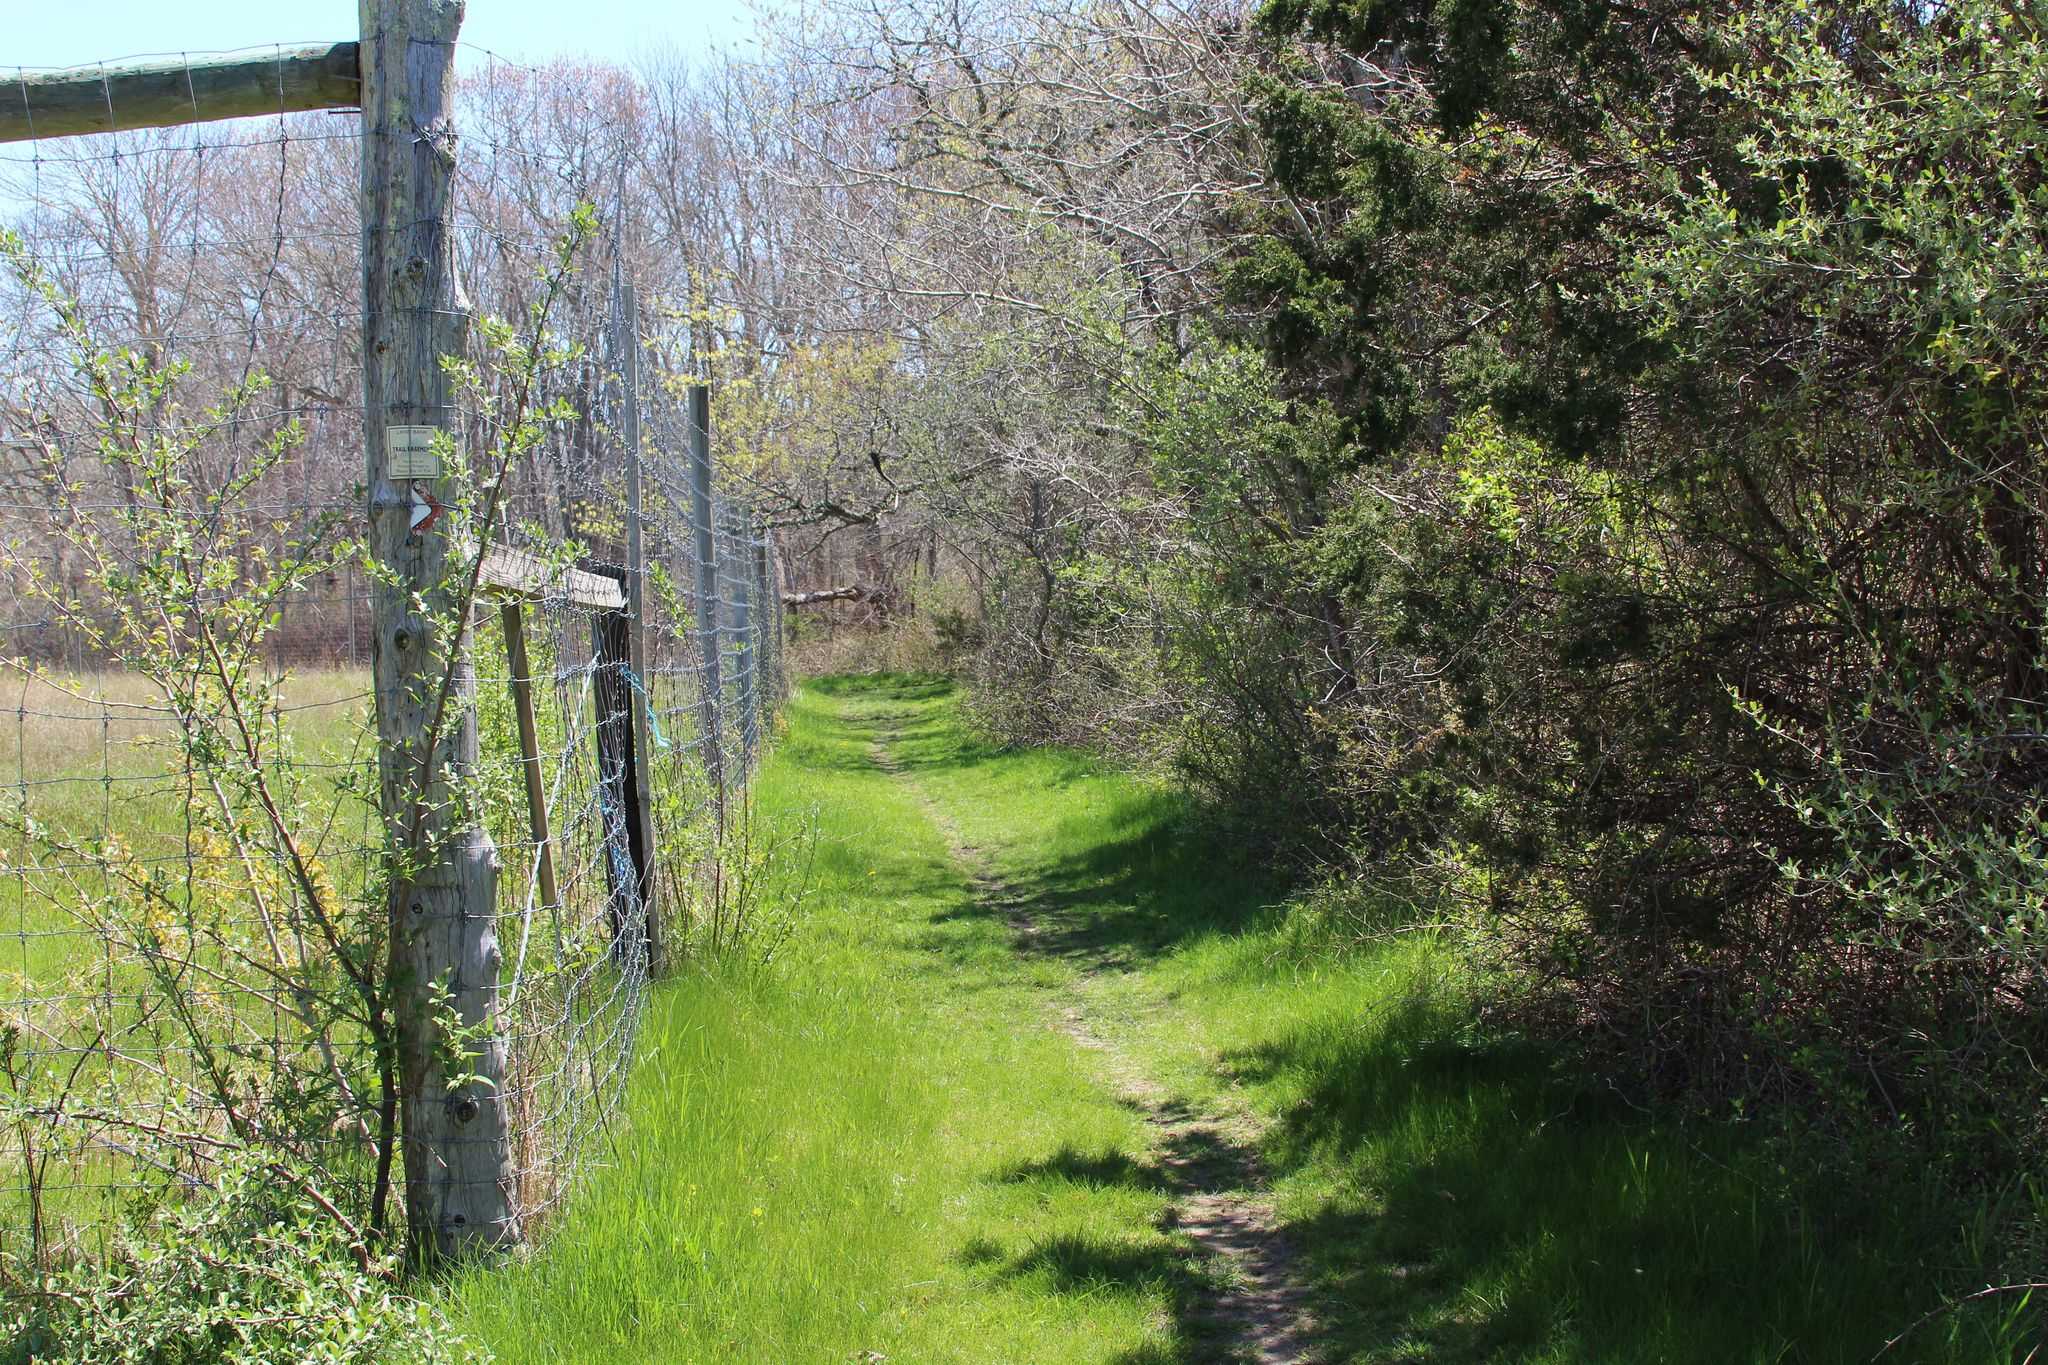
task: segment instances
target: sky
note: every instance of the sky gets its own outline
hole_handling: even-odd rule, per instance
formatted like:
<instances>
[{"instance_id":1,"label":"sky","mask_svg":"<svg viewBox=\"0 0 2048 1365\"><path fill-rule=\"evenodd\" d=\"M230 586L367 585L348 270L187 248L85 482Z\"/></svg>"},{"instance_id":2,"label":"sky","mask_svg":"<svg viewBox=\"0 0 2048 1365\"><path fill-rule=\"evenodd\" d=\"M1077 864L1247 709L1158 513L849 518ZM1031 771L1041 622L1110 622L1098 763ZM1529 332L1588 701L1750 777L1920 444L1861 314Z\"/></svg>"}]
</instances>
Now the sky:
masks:
<instances>
[{"instance_id":1,"label":"sky","mask_svg":"<svg viewBox=\"0 0 2048 1365\"><path fill-rule=\"evenodd\" d=\"M220 51L270 44L345 40L357 37L358 15L356 0L295 0L284 6L273 0L99 0L89 7L18 3L0 31L0 69L63 67L139 55ZM735 44L749 28L752 16L744 0L469 0L463 31L464 42L524 63L568 55L629 63L649 49L694 53Z\"/></svg>"}]
</instances>

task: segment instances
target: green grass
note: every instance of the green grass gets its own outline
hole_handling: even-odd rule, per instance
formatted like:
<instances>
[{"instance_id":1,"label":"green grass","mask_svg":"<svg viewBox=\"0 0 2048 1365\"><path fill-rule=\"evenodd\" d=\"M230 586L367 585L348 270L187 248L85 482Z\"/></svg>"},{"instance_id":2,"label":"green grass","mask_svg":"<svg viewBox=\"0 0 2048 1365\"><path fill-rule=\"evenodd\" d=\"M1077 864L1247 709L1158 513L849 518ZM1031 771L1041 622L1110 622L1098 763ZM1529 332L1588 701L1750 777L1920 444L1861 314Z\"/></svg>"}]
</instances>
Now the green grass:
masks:
<instances>
[{"instance_id":1,"label":"green grass","mask_svg":"<svg viewBox=\"0 0 2048 1365\"><path fill-rule=\"evenodd\" d=\"M1095 1084L1086 1057L1042 1024L1038 992L1001 926L978 914L941 838L910 794L871 763L868 724L897 701L801 696L757 797L767 820L816 820L821 837L814 909L789 959L775 973L688 977L663 994L646 1027L625 1130L607 1168L589 1177L546 1249L526 1263L458 1283L448 1305L457 1322L510 1361L845 1361L871 1350L898 1360L1144 1360L1162 1338L1165 1309L1180 1290L1178 1246L1155 1228L1166 1197L1118 1156L1139 1144L1141 1122Z\"/></svg>"},{"instance_id":2,"label":"green grass","mask_svg":"<svg viewBox=\"0 0 2048 1365\"><path fill-rule=\"evenodd\" d=\"M19 1100L46 1100L69 1077L78 1096L110 1095L155 1118L162 1100L156 1084L182 1061L172 1030L124 1032L139 1015L148 977L132 951L109 942L99 929L107 881L96 868L12 827L12 816L27 815L58 838L93 848L110 839L136 857L182 867L191 830L171 718L145 679L116 670L74 679L28 675L16 668L0 673L0 797L11 819L0 822L0 1018L23 1031L25 1059L14 1064L30 1078ZM338 775L368 755L366 672L315 669L295 672L284 686L285 722L305 779L308 846L342 886L358 876L371 812L338 786ZM42 1211L52 1246L75 1240L93 1246L131 1203L136 1170L104 1133L82 1127L16 1123L0 1139L0 1251L20 1252L30 1217L21 1143L28 1138L44 1161ZM243 867L219 857L198 865L223 897L237 902L248 894ZM94 1051L105 1030L151 1059L142 1068L106 1055L73 1073L70 1064ZM244 1004L244 1014L260 1030L269 1012L261 1004Z\"/></svg>"},{"instance_id":3,"label":"green grass","mask_svg":"<svg viewBox=\"0 0 2048 1365\"><path fill-rule=\"evenodd\" d=\"M251 1076L250 1093L278 1100L265 1119L327 1139L334 1129L326 1113L301 1121L289 1107L296 1088L277 1082L278 1064L324 1079L324 1068L298 1020L283 1010L267 958L313 942L308 980L336 984L317 935L295 935L300 902L260 875L282 864L265 844L254 800L231 778L224 784L251 856L219 836L222 814L210 801L196 823L174 715L147 677L114 668L74 678L15 667L0 670L0 1021L20 1031L18 1103L54 1109L58 1096L156 1122L172 1099L203 1112L213 1084L168 1000L196 1001L200 1028ZM558 1095L589 1083L562 1053L605 1032L606 990L590 982L576 1027L562 1023L563 984L586 974L586 939L604 932L594 824L588 818L592 755L564 745L590 704L590 687L574 676L565 687L537 689L544 786L558 797L554 838L567 899L565 927L541 913L532 942L506 935L506 967L525 966L515 1030L525 1035L521 1157L539 1172L526 1194L540 1198L552 1155L567 1135L554 1115L574 1107ZM305 852L335 888L344 916L379 913L366 901L382 835L374 804L376 739L367 671L299 668L282 677L265 770ZM0 1258L22 1249L39 1201L45 1248L96 1246L134 1203L138 1185L162 1185L116 1132L87 1122L9 1122L0 1139ZM503 652L488 635L480 647L484 816L503 858L501 905L524 901L531 846L509 691L490 666ZM171 920L168 957L185 959L178 989L168 991L144 951L152 909L106 870L127 857L164 877L165 897L185 913ZM697 790L662 773L667 850L687 854ZM367 1189L370 1155L361 1144L326 1143L326 1173L337 1185ZM344 1018L326 1036L343 1057L362 1057L366 1036ZM555 641L546 636L532 643L546 677ZM275 914L286 929L274 938L261 931Z\"/></svg>"},{"instance_id":4,"label":"green grass","mask_svg":"<svg viewBox=\"0 0 2048 1365\"><path fill-rule=\"evenodd\" d=\"M531 1258L454 1284L445 1303L454 1320L510 1361L830 1361L1151 1362L1218 1360L1191 1317L1213 1287L1181 1238L1158 1230L1170 1201L1142 1120L1112 1099L1098 1058L1046 1025L1048 1002L1078 1002L1096 1032L1191 1104L1249 1109L1267 1122L1264 1156L1322 1319L1320 1345L1328 1362L1858 1362L1972 1278L1959 1216L1909 1190L1836 1187L1792 1176L1732 1133L1659 1124L1563 1068L1552 1050L1475 1025L1452 949L1420 933L1340 950L1168 792L1066 751L1000 752L973 739L943 684L914 679L835 680L807 687L759 790L765 816L785 824L815 818L824 838L812 913L790 958L769 974L692 974L663 991L647 1025L624 1133ZM1917 1330L1887 1361L2018 1363L2030 1347L2001 1305L1946 1315ZM1023 952L999 915L976 906L925 801L1037 908L1041 931ZM878 770L870 749L885 735L908 780Z\"/></svg>"},{"instance_id":5,"label":"green grass","mask_svg":"<svg viewBox=\"0 0 2048 1365\"><path fill-rule=\"evenodd\" d=\"M159 696L139 676L118 672L66 681L8 672L0 676L0 802L64 840L91 846L110 836L135 857L181 863L189 851L190 817L171 720ZM106 989L129 988L138 978L133 964L109 965L87 903L106 889L97 871L0 824L0 1003L28 1008L75 991L81 970ZM363 876L363 851L370 841L372 810L339 784L344 773L363 768L372 750L366 672L315 669L295 672L284 686L285 720L300 776L307 846L342 887ZM58 1012L34 1022L56 1033ZM224 883L232 885L240 869L230 868Z\"/></svg>"}]
</instances>

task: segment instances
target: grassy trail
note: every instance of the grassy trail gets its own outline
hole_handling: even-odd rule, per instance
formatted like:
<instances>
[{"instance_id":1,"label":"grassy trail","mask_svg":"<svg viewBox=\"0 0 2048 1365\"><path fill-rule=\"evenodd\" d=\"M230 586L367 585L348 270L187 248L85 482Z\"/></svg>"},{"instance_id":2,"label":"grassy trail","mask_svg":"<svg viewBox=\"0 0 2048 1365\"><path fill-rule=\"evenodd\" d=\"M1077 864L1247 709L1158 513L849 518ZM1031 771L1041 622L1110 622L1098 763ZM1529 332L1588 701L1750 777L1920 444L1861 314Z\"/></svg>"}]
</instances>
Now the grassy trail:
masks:
<instances>
[{"instance_id":1,"label":"grassy trail","mask_svg":"<svg viewBox=\"0 0 2048 1365\"><path fill-rule=\"evenodd\" d=\"M1204 1281L1206 1292L1191 1301L1188 1326L1207 1356L1271 1365L1298 1365L1308 1360L1309 1314L1295 1268L1295 1249L1277 1227L1271 1190L1257 1151L1267 1126L1254 1111L1214 1094L1200 1107L1167 1090L1124 1050L1096 1029L1094 998L1103 973L1125 970L1121 960L1084 943L1064 949L1049 947L1047 919L1058 911L1039 905L1033 891L1006 883L995 857L967 841L957 821L918 784L915 772L895 756L903 731L892 724L875 741L877 765L911 784L933 823L947 839L952 859L968 873L977 907L1008 925L1019 953L1029 958L1052 950L1069 960L1073 977L1047 992L1045 1024L1097 1057L1102 1077L1120 1103L1143 1116L1148 1128L1145 1158L1174 1200L1163 1221L1188 1239L1188 1274Z\"/></svg>"},{"instance_id":2,"label":"grassy trail","mask_svg":"<svg viewBox=\"0 0 2048 1365\"><path fill-rule=\"evenodd\" d=\"M1172 795L1065 752L994 752L969 735L944 684L898 679L814 683L802 693L758 795L766 825L819 831L810 906L786 954L768 970L727 969L686 977L663 993L647 1025L626 1128L534 1257L451 1285L444 1305L457 1323L510 1362L984 1362L988 1365L1166 1365L1170 1362L1698 1362L1859 1362L1938 1301L1936 1265L1970 1252L1907 1194L1834 1187L1727 1139L1665 1131L1562 1074L1544 1050L1477 1030L1452 956L1421 933L1352 945L1199 832ZM2030 1345L1995 1312L1941 1315L1884 1360L2018 1363Z\"/></svg>"}]
</instances>

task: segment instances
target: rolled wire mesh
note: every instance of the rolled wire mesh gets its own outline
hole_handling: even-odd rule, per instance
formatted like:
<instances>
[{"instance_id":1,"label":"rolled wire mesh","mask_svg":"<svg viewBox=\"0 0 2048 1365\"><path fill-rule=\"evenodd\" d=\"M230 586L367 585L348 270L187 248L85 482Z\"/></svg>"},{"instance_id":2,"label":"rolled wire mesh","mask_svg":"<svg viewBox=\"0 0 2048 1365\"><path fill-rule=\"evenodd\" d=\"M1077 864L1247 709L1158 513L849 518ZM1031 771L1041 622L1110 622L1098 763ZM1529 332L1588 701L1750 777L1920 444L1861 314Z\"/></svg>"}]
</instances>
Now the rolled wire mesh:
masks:
<instances>
[{"instance_id":1,"label":"rolled wire mesh","mask_svg":"<svg viewBox=\"0 0 2048 1365\"><path fill-rule=\"evenodd\" d=\"M374 961L381 851L371 674L370 566L362 560L361 310L355 116L310 114L0 148L0 218L18 242L0 285L0 767L9 783L0 826L0 1271L93 1247L152 1196L205 1184L218 1151L253 1141L284 1151L359 1221L395 1139L378 1121L379 1067L347 960ZM546 337L569 357L542 374L539 394L575 415L543 422L539 447L510 467L493 543L639 589L644 669L605 645L633 623L580 599L560 574L530 594L479 602L471 635L483 756L464 788L504 860L496 909L519 1216L557 1203L616 1106L647 994L649 910L679 925L760 744L767 609L751 517L720 503L717 610L723 679L713 693L700 658L687 422L676 390L655 377L627 392L617 298L597 260L617 243L584 246ZM456 249L473 298L520 325L552 249L550 216L572 175L527 147L503 156L487 137L468 147ZM479 466L527 416L510 407L503 366L480 349L461 441ZM629 562L624 514L629 408L642 432L644 565ZM535 743L522 742L507 629L524 636ZM109 396L91 370L124 356L162 385ZM635 868L630 802L652 812L654 874ZM629 784L620 729L645 731Z\"/></svg>"}]
</instances>

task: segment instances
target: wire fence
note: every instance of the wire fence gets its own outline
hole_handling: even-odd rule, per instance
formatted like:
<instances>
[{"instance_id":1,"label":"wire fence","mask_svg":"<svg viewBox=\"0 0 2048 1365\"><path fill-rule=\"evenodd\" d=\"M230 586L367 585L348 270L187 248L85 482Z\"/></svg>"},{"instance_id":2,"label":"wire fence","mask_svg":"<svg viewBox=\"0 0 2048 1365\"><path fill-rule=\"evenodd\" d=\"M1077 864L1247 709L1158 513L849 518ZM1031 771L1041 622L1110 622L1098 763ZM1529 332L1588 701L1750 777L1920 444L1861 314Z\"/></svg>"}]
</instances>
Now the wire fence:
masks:
<instances>
[{"instance_id":1,"label":"wire fence","mask_svg":"<svg viewBox=\"0 0 2048 1365\"><path fill-rule=\"evenodd\" d=\"M0 1099L0 1275L89 1252L168 1193L203 1186L223 1152L253 1146L273 1155L278 1177L367 1234L404 1221L391 1171L402 1163L399 986L382 902L392 878L378 782L373 603L384 573L363 551L362 327L355 120L304 114L0 147L0 561ZM644 336L673 325L659 308L640 318L615 234L547 235L578 168L527 149L497 157L487 139L466 150L455 250L470 297L506 326L477 329L464 374L457 446L481 469L504 454L498 515L417 482L422 534L442 516L466 527L467 564L492 563L465 623L470 667L450 688L474 713L480 756L457 795L496 846L496 1037L463 1044L502 1051L512 1217L522 1225L559 1200L618 1103L661 934L679 959L783 691L773 556L755 515L721 494L702 391L651 362Z\"/></svg>"}]
</instances>

